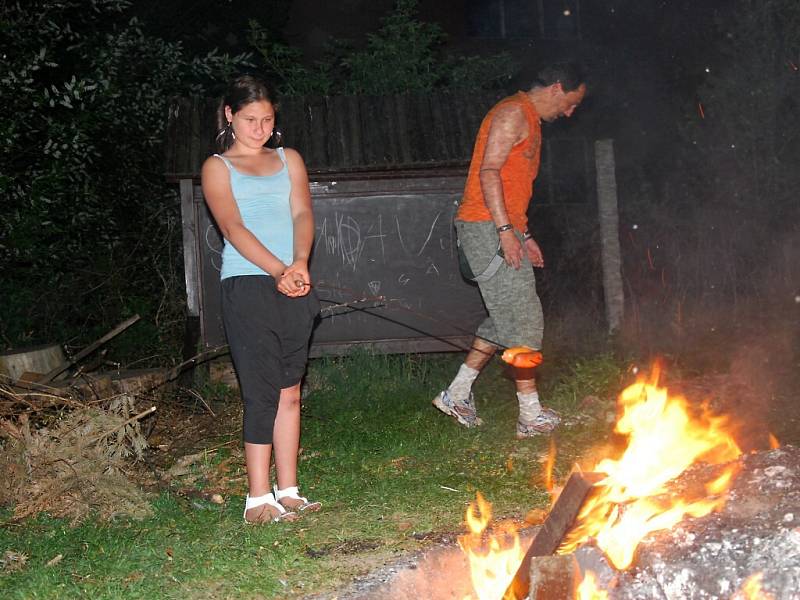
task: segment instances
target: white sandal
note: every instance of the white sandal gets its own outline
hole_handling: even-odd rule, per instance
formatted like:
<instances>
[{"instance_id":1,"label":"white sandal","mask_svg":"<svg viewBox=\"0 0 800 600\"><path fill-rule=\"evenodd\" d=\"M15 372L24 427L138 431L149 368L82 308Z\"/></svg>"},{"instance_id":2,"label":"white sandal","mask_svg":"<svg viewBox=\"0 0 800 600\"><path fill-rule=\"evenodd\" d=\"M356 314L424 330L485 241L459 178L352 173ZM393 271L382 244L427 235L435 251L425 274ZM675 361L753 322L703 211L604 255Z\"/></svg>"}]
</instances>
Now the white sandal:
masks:
<instances>
[{"instance_id":1,"label":"white sandal","mask_svg":"<svg viewBox=\"0 0 800 600\"><path fill-rule=\"evenodd\" d=\"M274 494L278 502L285 509L289 509L279 501L284 498L300 501L300 505L292 508L291 511L297 511L301 513L306 512L314 512L320 510L321 506L322 506L320 502L311 502L306 498L299 495L299 491L297 486L290 487L280 490L274 485Z\"/></svg>"},{"instance_id":2,"label":"white sandal","mask_svg":"<svg viewBox=\"0 0 800 600\"><path fill-rule=\"evenodd\" d=\"M293 511L288 511L279 501L278 503L272 493L257 497L251 497L247 494L243 517L246 524L256 524L268 522L277 522L285 520L291 521L296 519L298 515ZM265 514L263 511L256 520L251 521L247 519L246 515L248 510L259 507L260 506L267 505L279 512L277 516L272 516L272 512L268 509L264 509L269 516L269 520L265 519Z\"/></svg>"}]
</instances>

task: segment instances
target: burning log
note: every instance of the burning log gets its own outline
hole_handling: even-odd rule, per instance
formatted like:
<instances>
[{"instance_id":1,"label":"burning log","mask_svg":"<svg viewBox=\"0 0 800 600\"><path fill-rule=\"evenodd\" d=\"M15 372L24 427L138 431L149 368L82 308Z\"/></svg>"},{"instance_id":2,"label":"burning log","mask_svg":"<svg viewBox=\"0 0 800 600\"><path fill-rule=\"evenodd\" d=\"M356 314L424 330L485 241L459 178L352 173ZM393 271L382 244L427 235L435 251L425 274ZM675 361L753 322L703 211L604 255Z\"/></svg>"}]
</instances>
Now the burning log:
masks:
<instances>
[{"instance_id":1,"label":"burning log","mask_svg":"<svg viewBox=\"0 0 800 600\"><path fill-rule=\"evenodd\" d=\"M572 526L585 500L596 483L603 479L604 475L600 473L587 473L573 472L545 521L529 547L515 575L504 596L505 600L522 600L528 596L531 581L530 570L532 558L553 554L561 544L564 537ZM546 582L551 580L550 574L563 566L562 561L542 561L542 580Z\"/></svg>"},{"instance_id":2,"label":"burning log","mask_svg":"<svg viewBox=\"0 0 800 600\"><path fill-rule=\"evenodd\" d=\"M529 600L606 600L608 596L604 595L605 591L615 586L618 578L618 572L610 566L602 552L594 546L587 545L580 548L575 552L567 555L541 556L532 558L530 566L530 585L528 596Z\"/></svg>"}]
</instances>

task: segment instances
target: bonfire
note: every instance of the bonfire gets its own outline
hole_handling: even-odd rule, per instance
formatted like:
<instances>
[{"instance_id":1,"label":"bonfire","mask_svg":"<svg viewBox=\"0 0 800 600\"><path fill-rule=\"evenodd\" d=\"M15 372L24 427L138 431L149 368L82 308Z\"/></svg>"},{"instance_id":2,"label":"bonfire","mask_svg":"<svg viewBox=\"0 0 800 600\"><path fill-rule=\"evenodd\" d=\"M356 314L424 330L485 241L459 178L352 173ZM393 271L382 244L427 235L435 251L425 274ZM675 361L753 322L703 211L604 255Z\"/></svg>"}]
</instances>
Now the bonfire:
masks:
<instances>
[{"instance_id":1,"label":"bonfire","mask_svg":"<svg viewBox=\"0 0 800 600\"><path fill-rule=\"evenodd\" d=\"M637 547L649 534L674 527L688 517L698 518L722 509L736 472L741 451L733 436L734 427L727 417L712 414L707 406L694 407L682 396L669 394L666 388L659 386L660 370L656 365L649 378L642 376L620 394L615 432L626 441L624 450L577 469L591 473L597 481L583 501L577 517L556 551L565 556L588 544L600 550L605 560L619 573L634 565ZM469 559L475 597L482 600L519 597L511 584L531 560L521 546L517 533L504 526L501 532L487 536L492 507L480 494L467 510L466 519L469 533L458 540ZM579 579L571 583L573 598L601 600L610 597L595 573L587 569ZM704 470L706 478L689 489L675 491L670 483L688 470L700 464L711 467ZM741 598L766 598L750 590ZM748 590L757 589L760 580L748 581ZM552 456L547 467L552 468Z\"/></svg>"}]
</instances>

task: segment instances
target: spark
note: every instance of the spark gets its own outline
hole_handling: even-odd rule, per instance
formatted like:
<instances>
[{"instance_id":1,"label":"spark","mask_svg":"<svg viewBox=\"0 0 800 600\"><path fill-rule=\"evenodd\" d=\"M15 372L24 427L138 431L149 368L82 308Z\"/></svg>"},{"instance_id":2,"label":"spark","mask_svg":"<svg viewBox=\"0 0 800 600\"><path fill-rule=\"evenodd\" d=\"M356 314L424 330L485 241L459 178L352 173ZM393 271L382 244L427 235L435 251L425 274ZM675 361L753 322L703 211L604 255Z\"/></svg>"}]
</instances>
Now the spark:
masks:
<instances>
[{"instance_id":1,"label":"spark","mask_svg":"<svg viewBox=\"0 0 800 600\"><path fill-rule=\"evenodd\" d=\"M698 102L699 113L702 119L705 119L704 110L701 102Z\"/></svg>"}]
</instances>

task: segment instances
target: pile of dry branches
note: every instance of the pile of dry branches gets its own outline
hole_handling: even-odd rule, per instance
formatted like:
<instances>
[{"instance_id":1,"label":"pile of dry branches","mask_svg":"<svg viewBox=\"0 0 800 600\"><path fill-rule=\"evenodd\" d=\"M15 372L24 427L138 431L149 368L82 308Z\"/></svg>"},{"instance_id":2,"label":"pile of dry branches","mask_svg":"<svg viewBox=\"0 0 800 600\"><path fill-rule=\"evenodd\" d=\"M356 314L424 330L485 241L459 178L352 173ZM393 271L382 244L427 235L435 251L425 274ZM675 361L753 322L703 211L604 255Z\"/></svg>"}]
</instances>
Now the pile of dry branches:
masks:
<instances>
[{"instance_id":1,"label":"pile of dry branches","mask_svg":"<svg viewBox=\"0 0 800 600\"><path fill-rule=\"evenodd\" d=\"M135 462L141 458L148 444L139 421L156 410L154 406L138 413L135 405L142 400L133 393L123 392L104 398L87 401L50 393L20 390L9 385L0 386L0 469L5 475L0 482L0 505L14 505L13 519L21 519L45 512L53 516L68 518L75 525L94 513L104 520L121 515L143 517L150 514L151 509L144 492L128 475Z\"/></svg>"}]
</instances>

